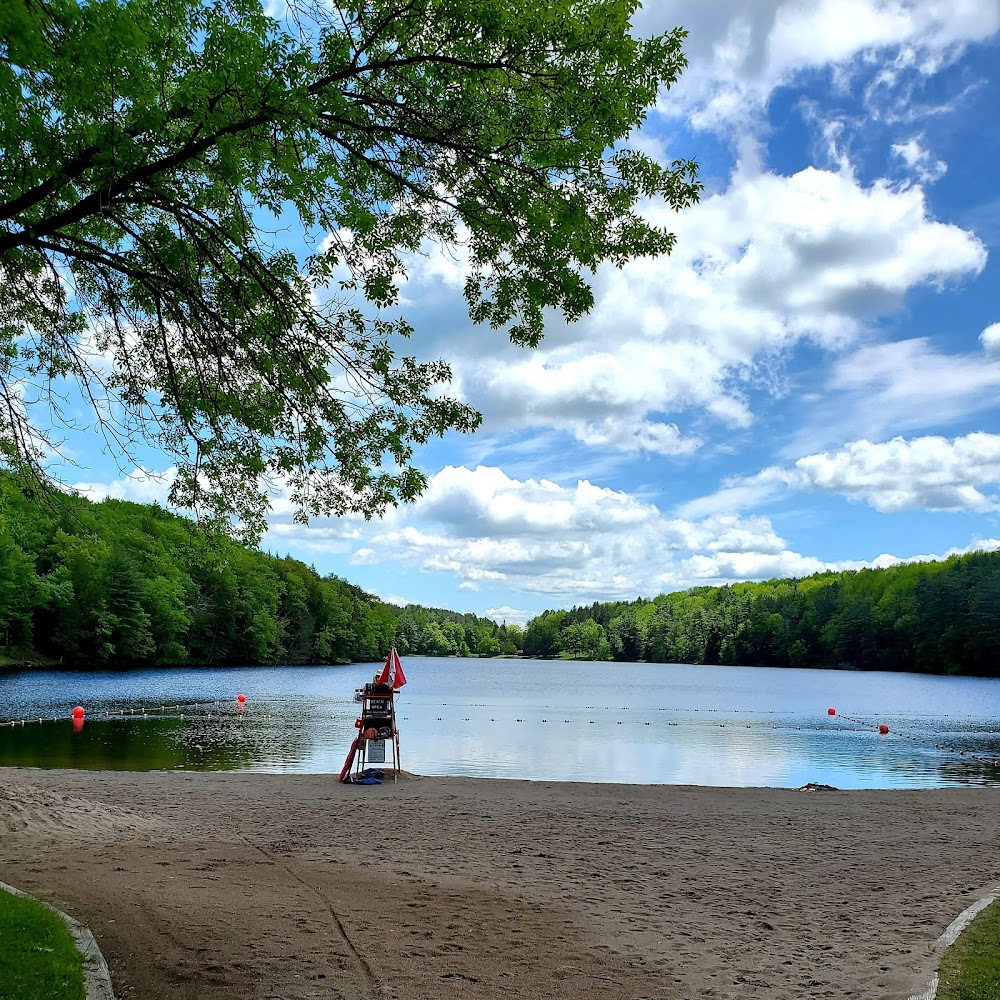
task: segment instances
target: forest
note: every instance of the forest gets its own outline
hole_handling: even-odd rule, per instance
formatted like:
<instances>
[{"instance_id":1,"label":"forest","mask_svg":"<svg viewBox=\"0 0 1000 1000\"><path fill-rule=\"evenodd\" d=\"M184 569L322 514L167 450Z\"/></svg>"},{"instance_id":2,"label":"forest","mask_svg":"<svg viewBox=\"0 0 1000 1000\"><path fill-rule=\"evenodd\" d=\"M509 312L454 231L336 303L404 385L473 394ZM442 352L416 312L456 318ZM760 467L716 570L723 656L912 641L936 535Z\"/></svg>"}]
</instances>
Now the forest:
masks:
<instances>
[{"instance_id":1,"label":"forest","mask_svg":"<svg viewBox=\"0 0 1000 1000\"><path fill-rule=\"evenodd\" d=\"M479 616L414 605L390 605L335 575L322 576L301 561L251 549L159 507L111 499L98 503L38 488L21 488L11 475L0 475L0 652L0 664L33 660L79 667L197 665L322 664L380 660L394 643L402 655L563 657L576 659L833 668L1000 676L1000 553L973 553L944 560L718 587L703 587L630 602L612 602L541 613L523 629Z\"/></svg>"},{"instance_id":2,"label":"forest","mask_svg":"<svg viewBox=\"0 0 1000 1000\"><path fill-rule=\"evenodd\" d=\"M937 562L915 562L886 568L824 573L805 578L698 588L633 602L596 604L567 611L546 611L528 623L524 637L524 653L537 656L563 655L585 659L713 664L747 664L777 667L831 667L847 669L1000 676L1000 553L977 552Z\"/></svg>"},{"instance_id":3,"label":"forest","mask_svg":"<svg viewBox=\"0 0 1000 1000\"><path fill-rule=\"evenodd\" d=\"M300 560L276 557L248 548L159 507L111 499L96 503L38 488L21 490L10 475L0 476L0 663L35 661L93 668L165 665L318 664L382 660L394 642L402 654L487 655L517 652L521 633L486 618L411 605L391 606L336 576L322 577Z\"/></svg>"}]
</instances>

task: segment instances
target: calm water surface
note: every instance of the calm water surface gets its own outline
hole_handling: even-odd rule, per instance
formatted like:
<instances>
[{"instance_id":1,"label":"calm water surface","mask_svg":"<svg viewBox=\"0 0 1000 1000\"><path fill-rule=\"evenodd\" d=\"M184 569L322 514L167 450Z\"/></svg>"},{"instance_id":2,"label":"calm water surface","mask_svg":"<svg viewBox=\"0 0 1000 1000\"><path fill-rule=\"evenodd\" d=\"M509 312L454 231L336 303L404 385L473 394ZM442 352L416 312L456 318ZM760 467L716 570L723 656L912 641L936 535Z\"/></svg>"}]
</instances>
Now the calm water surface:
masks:
<instances>
[{"instance_id":1,"label":"calm water surface","mask_svg":"<svg viewBox=\"0 0 1000 1000\"><path fill-rule=\"evenodd\" d=\"M573 781L797 787L811 781L847 788L904 788L1000 784L1000 680L811 670L673 665L637 665L413 657L404 660L408 681L397 705L403 767L416 773ZM381 664L343 666L84 673L52 672L0 675L0 720L26 720L24 726L0 727L0 765L60 767L338 773L355 732L353 693ZM75 731L68 715L77 703L86 709L86 722ZM247 694L246 710L238 710L236 693ZM887 737L872 730L882 722L892 729Z\"/></svg>"}]
</instances>

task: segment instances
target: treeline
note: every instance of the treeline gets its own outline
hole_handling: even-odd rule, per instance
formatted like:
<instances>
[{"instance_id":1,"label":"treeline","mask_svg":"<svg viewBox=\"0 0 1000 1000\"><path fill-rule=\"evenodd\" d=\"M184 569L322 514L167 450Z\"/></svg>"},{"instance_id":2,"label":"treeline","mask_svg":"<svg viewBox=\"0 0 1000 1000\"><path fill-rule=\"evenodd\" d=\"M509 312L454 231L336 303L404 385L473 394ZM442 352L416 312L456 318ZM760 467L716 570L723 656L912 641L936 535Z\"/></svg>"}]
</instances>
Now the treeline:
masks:
<instances>
[{"instance_id":1,"label":"treeline","mask_svg":"<svg viewBox=\"0 0 1000 1000\"><path fill-rule=\"evenodd\" d=\"M511 655L520 653L523 641L522 631L518 626L502 624L498 626L492 620L465 613L460 613L410 604L402 608L393 608L396 625L395 641L400 654L411 653L441 656L482 656Z\"/></svg>"},{"instance_id":2,"label":"treeline","mask_svg":"<svg viewBox=\"0 0 1000 1000\"><path fill-rule=\"evenodd\" d=\"M157 507L114 500L98 502L21 490L11 476L0 474L0 647L75 666L201 665L338 663L380 660L394 643L402 654L567 656L581 659L843 668L1000 676L1000 553L975 553L942 561L687 591L638 600L543 612L523 630L476 616L414 605L396 608L335 576L322 577L304 563L251 550Z\"/></svg>"},{"instance_id":3,"label":"treeline","mask_svg":"<svg viewBox=\"0 0 1000 1000\"><path fill-rule=\"evenodd\" d=\"M380 660L395 642L402 653L442 655L490 655L517 650L521 635L488 619L413 606L394 608L336 576L321 577L305 563L252 550L155 506L112 500L97 503L37 491L23 492L9 475L0 475L0 652L20 650L20 659L32 656L79 667L164 665L309 664Z\"/></svg>"},{"instance_id":4,"label":"treeline","mask_svg":"<svg viewBox=\"0 0 1000 1000\"><path fill-rule=\"evenodd\" d=\"M524 635L524 654L539 656L566 655L585 659L808 667L1000 676L1000 553L979 552L938 562L904 564L890 568L819 574L805 579L746 583L718 588L700 588L627 603L605 603L563 611L547 611L529 622Z\"/></svg>"}]
</instances>

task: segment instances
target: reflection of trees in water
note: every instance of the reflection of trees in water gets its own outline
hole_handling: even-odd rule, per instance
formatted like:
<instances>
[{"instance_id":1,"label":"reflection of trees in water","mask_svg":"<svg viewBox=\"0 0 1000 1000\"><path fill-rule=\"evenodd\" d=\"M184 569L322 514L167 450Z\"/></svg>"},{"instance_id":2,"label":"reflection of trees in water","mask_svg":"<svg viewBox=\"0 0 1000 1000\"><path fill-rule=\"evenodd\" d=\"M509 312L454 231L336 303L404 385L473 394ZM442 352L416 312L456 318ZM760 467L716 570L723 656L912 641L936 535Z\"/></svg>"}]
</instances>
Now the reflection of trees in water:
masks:
<instances>
[{"instance_id":1,"label":"reflection of trees in water","mask_svg":"<svg viewBox=\"0 0 1000 1000\"><path fill-rule=\"evenodd\" d=\"M115 770L232 770L276 766L292 770L320 747L347 748L354 735L353 724L354 704L332 705L329 701L309 702L294 700L272 702L260 709L186 712L183 718L176 715L117 718L88 717L79 733L74 731L70 719L0 728L0 765Z\"/></svg>"},{"instance_id":2,"label":"reflection of trees in water","mask_svg":"<svg viewBox=\"0 0 1000 1000\"><path fill-rule=\"evenodd\" d=\"M846 720L853 725L842 730L845 735L854 734L864 739L855 746L857 755L870 765L874 757L879 770L894 774L901 773L911 777L918 773L924 777L936 774L938 780L926 783L931 787L935 785L1000 785L1000 767L995 767L994 762L1000 759L1000 732L996 719L949 718L931 719L924 717L910 719L888 716L886 720L890 727L890 733L884 737L864 740L876 726L871 719L861 720L841 713L837 720ZM882 752L883 739L886 749Z\"/></svg>"},{"instance_id":3,"label":"reflection of trees in water","mask_svg":"<svg viewBox=\"0 0 1000 1000\"><path fill-rule=\"evenodd\" d=\"M939 767L942 779L950 783L1000 785L1000 741L1000 733L987 729L980 724L973 724L962 733L952 735L944 745L950 749Z\"/></svg>"},{"instance_id":4,"label":"reflection of trees in water","mask_svg":"<svg viewBox=\"0 0 1000 1000\"><path fill-rule=\"evenodd\" d=\"M299 695L254 703L242 715L231 705L209 714L204 708L178 715L103 719L89 714L81 732L74 733L69 720L0 728L0 765L120 770L338 770L353 736L356 706L345 699ZM677 717L682 724L660 733L660 740L674 752L715 759L721 767L742 768L741 775L749 784L765 756L777 749L801 763L835 762L862 775L883 774L882 785L1000 785L1000 770L991 764L1000 757L1000 733L994 720L889 718L894 733L885 738L851 727L835 733L825 725L812 728L798 717L780 725L749 716L713 717L709 720L696 716ZM614 746L643 745L657 729L648 729L637 721L611 727ZM606 727L590 726L579 751L588 760L598 759L609 747ZM569 736L544 726L544 754L559 754ZM484 732L477 737L478 754L489 760L492 745ZM437 731L423 731L415 721L417 742L437 738ZM528 734L507 732L510 739L522 742ZM953 752L937 750L936 744L954 748ZM972 753L989 759L976 761Z\"/></svg>"},{"instance_id":5,"label":"reflection of trees in water","mask_svg":"<svg viewBox=\"0 0 1000 1000\"><path fill-rule=\"evenodd\" d=\"M942 733L928 740L914 740L912 744L912 758L920 760L920 767L924 772L937 771L940 785L1000 785L1000 768L994 766L994 761L1000 760L1000 734L983 728L975 735L967 730L960 733ZM885 759L883 763L885 770L913 773L913 763L895 755Z\"/></svg>"},{"instance_id":6,"label":"reflection of trees in water","mask_svg":"<svg viewBox=\"0 0 1000 1000\"><path fill-rule=\"evenodd\" d=\"M315 704L294 699L287 701L271 701L264 708L248 710L245 714L227 713L212 716L196 715L185 718L186 727L182 736L190 752L189 769L210 770L247 769L273 767L295 770L320 746L334 744L345 752L354 736L353 721L356 713L352 704L336 723L331 718L331 705L327 702Z\"/></svg>"},{"instance_id":7,"label":"reflection of trees in water","mask_svg":"<svg viewBox=\"0 0 1000 1000\"><path fill-rule=\"evenodd\" d=\"M997 767L991 762L960 757L943 761L939 767L942 780L952 784L975 785L995 785L1000 786L1000 767ZM1000 746L994 750L996 760L1000 760Z\"/></svg>"},{"instance_id":8,"label":"reflection of trees in water","mask_svg":"<svg viewBox=\"0 0 1000 1000\"><path fill-rule=\"evenodd\" d=\"M56 722L30 723L0 730L0 765L41 767L122 770L225 770L248 766L251 761L241 723L219 720L209 735L206 731L201 742L190 737L200 729L195 720L149 718L145 719L87 720L79 732L74 732L69 720Z\"/></svg>"}]
</instances>

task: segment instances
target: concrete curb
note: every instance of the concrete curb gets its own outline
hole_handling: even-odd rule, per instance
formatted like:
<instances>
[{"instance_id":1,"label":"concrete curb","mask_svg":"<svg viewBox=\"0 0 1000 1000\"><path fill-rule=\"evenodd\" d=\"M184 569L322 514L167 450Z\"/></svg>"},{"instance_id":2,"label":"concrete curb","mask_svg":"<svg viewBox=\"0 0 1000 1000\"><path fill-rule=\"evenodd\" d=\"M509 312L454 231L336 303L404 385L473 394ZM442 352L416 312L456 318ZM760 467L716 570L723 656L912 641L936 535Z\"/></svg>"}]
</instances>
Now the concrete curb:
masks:
<instances>
[{"instance_id":1,"label":"concrete curb","mask_svg":"<svg viewBox=\"0 0 1000 1000\"><path fill-rule=\"evenodd\" d=\"M113 989L107 964L90 930L70 916L48 903L5 883L0 882L0 889L14 895L38 902L59 916L66 924L83 958L84 983L87 1000L115 1000Z\"/></svg>"},{"instance_id":2,"label":"concrete curb","mask_svg":"<svg viewBox=\"0 0 1000 1000\"><path fill-rule=\"evenodd\" d=\"M955 943L961 933L979 913L1000 898L1000 885L987 892L984 896L968 907L951 923L937 940L934 946L934 952L938 958L949 947ZM935 1000L938 987L938 975L936 970L924 991L911 995L907 1000Z\"/></svg>"}]
</instances>

